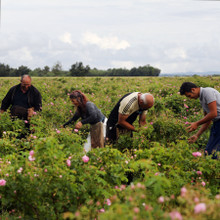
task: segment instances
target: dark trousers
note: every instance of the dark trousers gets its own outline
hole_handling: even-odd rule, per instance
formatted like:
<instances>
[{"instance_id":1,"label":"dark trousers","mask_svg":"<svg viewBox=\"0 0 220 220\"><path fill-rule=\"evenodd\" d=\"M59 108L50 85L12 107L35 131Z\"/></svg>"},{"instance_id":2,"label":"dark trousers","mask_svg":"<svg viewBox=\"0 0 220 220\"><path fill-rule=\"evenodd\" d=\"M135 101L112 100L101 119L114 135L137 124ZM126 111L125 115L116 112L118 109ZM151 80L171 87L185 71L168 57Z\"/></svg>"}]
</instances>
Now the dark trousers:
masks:
<instances>
[{"instance_id":1,"label":"dark trousers","mask_svg":"<svg viewBox=\"0 0 220 220\"><path fill-rule=\"evenodd\" d=\"M205 151L207 151L208 155L214 154L213 155L212 159L217 159L217 152L219 152L220 150L220 120L219 120L215 122L214 122L211 128L209 140L206 147Z\"/></svg>"}]
</instances>

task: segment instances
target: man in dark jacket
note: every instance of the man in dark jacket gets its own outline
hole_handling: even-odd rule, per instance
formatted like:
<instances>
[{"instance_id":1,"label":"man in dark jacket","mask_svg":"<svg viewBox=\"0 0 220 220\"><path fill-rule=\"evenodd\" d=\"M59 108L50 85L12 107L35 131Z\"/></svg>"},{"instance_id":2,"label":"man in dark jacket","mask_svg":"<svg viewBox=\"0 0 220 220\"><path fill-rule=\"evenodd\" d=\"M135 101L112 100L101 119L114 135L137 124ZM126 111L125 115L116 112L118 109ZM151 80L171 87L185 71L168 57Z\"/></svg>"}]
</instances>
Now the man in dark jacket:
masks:
<instances>
[{"instance_id":1,"label":"man in dark jacket","mask_svg":"<svg viewBox=\"0 0 220 220\"><path fill-rule=\"evenodd\" d=\"M31 85L31 77L28 75L23 75L21 78L21 83L12 87L2 101L1 109L1 113L5 112L11 105L10 111L12 117L17 117L24 120L29 120L33 115L35 111L41 111L42 107L42 98L40 93L35 87Z\"/></svg>"}]
</instances>

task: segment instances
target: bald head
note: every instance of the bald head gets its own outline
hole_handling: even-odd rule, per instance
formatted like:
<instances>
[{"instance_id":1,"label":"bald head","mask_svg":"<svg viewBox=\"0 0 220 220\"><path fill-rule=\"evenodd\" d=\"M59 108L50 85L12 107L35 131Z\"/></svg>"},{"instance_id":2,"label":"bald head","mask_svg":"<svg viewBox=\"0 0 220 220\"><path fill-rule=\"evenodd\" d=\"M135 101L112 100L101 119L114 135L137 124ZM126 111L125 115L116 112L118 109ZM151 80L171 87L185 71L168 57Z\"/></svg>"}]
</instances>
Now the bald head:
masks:
<instances>
[{"instance_id":1,"label":"bald head","mask_svg":"<svg viewBox=\"0 0 220 220\"><path fill-rule=\"evenodd\" d=\"M140 95L139 105L140 105L142 109L147 109L151 108L154 104L154 98L152 94L148 93L144 93Z\"/></svg>"},{"instance_id":2,"label":"bald head","mask_svg":"<svg viewBox=\"0 0 220 220\"><path fill-rule=\"evenodd\" d=\"M31 80L31 76L27 75L22 75L21 77L21 81L22 83L23 79L27 79Z\"/></svg>"},{"instance_id":3,"label":"bald head","mask_svg":"<svg viewBox=\"0 0 220 220\"><path fill-rule=\"evenodd\" d=\"M22 75L21 78L21 89L23 93L26 93L31 85L31 77L28 75Z\"/></svg>"}]
</instances>

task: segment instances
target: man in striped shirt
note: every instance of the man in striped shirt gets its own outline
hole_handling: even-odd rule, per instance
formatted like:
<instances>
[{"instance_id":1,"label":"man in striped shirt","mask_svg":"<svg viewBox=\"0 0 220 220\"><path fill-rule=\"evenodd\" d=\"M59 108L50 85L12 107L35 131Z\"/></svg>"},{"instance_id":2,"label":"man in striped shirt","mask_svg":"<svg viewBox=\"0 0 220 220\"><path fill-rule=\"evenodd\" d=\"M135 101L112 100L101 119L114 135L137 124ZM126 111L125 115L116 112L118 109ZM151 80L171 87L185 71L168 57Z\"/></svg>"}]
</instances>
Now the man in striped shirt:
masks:
<instances>
[{"instance_id":1,"label":"man in striped shirt","mask_svg":"<svg viewBox=\"0 0 220 220\"><path fill-rule=\"evenodd\" d=\"M148 93L144 93L144 94L137 92L132 92L134 93L129 93L125 95L120 99L111 112L108 119L106 133L106 140L111 142L115 142L116 141L118 137L118 133L124 131L135 131L135 127L132 125L135 120L139 115L139 125L142 126L146 124L146 116L147 110L153 106L154 102L154 98L152 94Z\"/></svg>"}]
</instances>

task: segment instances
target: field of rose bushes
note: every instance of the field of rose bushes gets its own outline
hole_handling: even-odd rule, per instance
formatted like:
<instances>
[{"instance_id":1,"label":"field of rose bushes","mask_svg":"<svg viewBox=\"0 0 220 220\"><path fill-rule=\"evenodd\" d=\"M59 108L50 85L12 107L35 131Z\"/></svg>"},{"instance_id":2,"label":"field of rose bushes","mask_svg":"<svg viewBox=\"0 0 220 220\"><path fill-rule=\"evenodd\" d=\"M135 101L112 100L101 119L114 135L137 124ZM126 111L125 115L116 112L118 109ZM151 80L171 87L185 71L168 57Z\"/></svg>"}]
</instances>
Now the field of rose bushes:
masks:
<instances>
[{"instance_id":1,"label":"field of rose bushes","mask_svg":"<svg viewBox=\"0 0 220 220\"><path fill-rule=\"evenodd\" d=\"M156 77L134 78L102 78L98 77L90 78L33 78L32 82L42 94L43 102L43 112L35 114L31 121L31 128L34 132L23 139L16 138L23 132L25 121L17 120L12 122L8 113L2 114L0 120L0 219L79 219L108 220L127 219L131 220L148 219L188 219L220 219L220 165L219 160L212 160L210 156L204 157L204 151L209 135L209 131L203 134L195 144L188 144L187 140L189 136L185 129L188 123L200 119L203 114L198 100L190 100L178 94L179 86L185 81L191 81L202 87L210 86L220 91L220 77L201 77L195 76L190 78L175 77L171 78ZM85 93L91 101L95 103L107 117L115 103L126 93L135 91L150 92L155 96L155 106L147 113L147 125L134 133L134 137L121 136L116 144L100 149L94 149L86 154L82 148L88 134L89 126L85 126L79 132L75 132L72 127L60 128L73 114L74 110L67 94L78 88ZM19 78L0 78L0 102L6 94L9 88L19 82Z\"/></svg>"}]
</instances>

